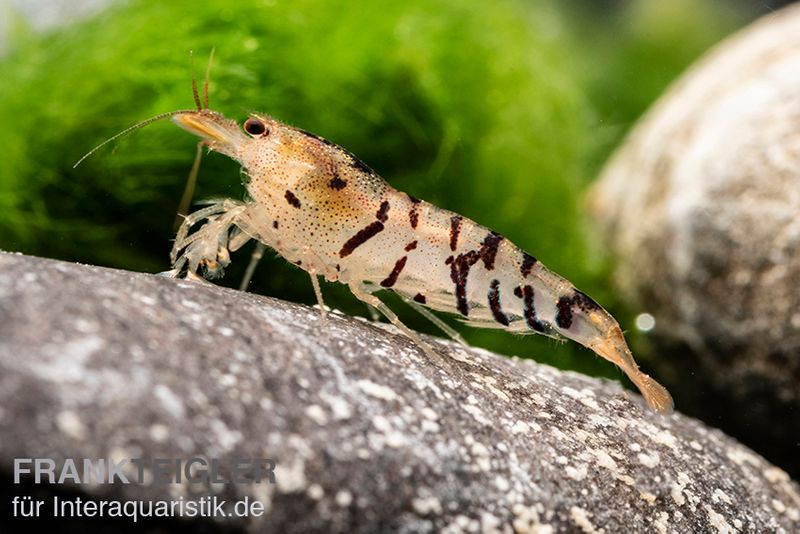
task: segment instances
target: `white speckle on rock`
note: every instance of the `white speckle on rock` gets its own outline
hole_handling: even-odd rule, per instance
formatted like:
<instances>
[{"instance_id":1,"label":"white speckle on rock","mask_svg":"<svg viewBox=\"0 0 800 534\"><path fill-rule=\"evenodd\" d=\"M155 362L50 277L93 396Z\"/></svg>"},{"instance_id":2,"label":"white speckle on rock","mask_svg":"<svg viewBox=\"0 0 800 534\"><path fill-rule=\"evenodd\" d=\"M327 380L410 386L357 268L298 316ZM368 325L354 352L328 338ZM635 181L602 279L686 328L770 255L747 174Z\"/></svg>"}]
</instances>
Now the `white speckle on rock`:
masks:
<instances>
[{"instance_id":1,"label":"white speckle on rock","mask_svg":"<svg viewBox=\"0 0 800 534\"><path fill-rule=\"evenodd\" d=\"M590 449L590 451L595 457L598 465L607 469L615 472L619 471L616 461L604 450L600 449Z\"/></svg>"},{"instance_id":2,"label":"white speckle on rock","mask_svg":"<svg viewBox=\"0 0 800 534\"><path fill-rule=\"evenodd\" d=\"M335 501L338 506L342 508L345 508L351 505L353 499L352 495L349 491L345 490L341 490L337 492L335 497Z\"/></svg>"},{"instance_id":3,"label":"white speckle on rock","mask_svg":"<svg viewBox=\"0 0 800 534\"><path fill-rule=\"evenodd\" d=\"M150 437L154 442L161 443L165 442L169 436L169 427L160 423L156 423L151 425L148 432Z\"/></svg>"},{"instance_id":4,"label":"white speckle on rock","mask_svg":"<svg viewBox=\"0 0 800 534\"><path fill-rule=\"evenodd\" d=\"M486 417L481 409L474 405L470 404L462 405L463 410L473 416L476 421L484 425L491 426L492 424L490 420Z\"/></svg>"},{"instance_id":5,"label":"white speckle on rock","mask_svg":"<svg viewBox=\"0 0 800 534\"><path fill-rule=\"evenodd\" d=\"M475 463L479 469L485 472L489 472L491 469L490 454L488 448L480 443L476 442L471 445L471 452L474 458Z\"/></svg>"},{"instance_id":6,"label":"white speckle on rock","mask_svg":"<svg viewBox=\"0 0 800 534\"><path fill-rule=\"evenodd\" d=\"M530 431L530 426L526 423L522 421L516 421L510 429L513 434L528 434Z\"/></svg>"},{"instance_id":7,"label":"white speckle on rock","mask_svg":"<svg viewBox=\"0 0 800 534\"><path fill-rule=\"evenodd\" d=\"M228 327L222 327L218 328L218 333L223 336L226 337L230 337L234 336L235 332L234 330Z\"/></svg>"},{"instance_id":8,"label":"white speckle on rock","mask_svg":"<svg viewBox=\"0 0 800 534\"><path fill-rule=\"evenodd\" d=\"M420 427L423 432L428 433L439 433L441 429L440 425L435 422L430 420L424 419L421 423Z\"/></svg>"},{"instance_id":9,"label":"white speckle on rock","mask_svg":"<svg viewBox=\"0 0 800 534\"><path fill-rule=\"evenodd\" d=\"M714 510L710 505L707 504L703 506L707 513L710 525L716 529L719 534L731 534L735 532L732 526L726 521L725 517Z\"/></svg>"},{"instance_id":10,"label":"white speckle on rock","mask_svg":"<svg viewBox=\"0 0 800 534\"><path fill-rule=\"evenodd\" d=\"M726 455L733 462L740 466L748 463L754 466L758 466L760 462L758 458L753 454L739 447L732 447L727 450Z\"/></svg>"},{"instance_id":11,"label":"white speckle on rock","mask_svg":"<svg viewBox=\"0 0 800 534\"><path fill-rule=\"evenodd\" d=\"M666 430L662 430L653 435L652 437L655 442L660 444L665 445L672 449L677 449L677 440L673 434Z\"/></svg>"},{"instance_id":12,"label":"white speckle on rock","mask_svg":"<svg viewBox=\"0 0 800 534\"><path fill-rule=\"evenodd\" d=\"M417 513L421 515L425 515L432 514L437 515L442 513L442 507L438 497L432 496L419 497L412 500L412 506Z\"/></svg>"},{"instance_id":13,"label":"white speckle on rock","mask_svg":"<svg viewBox=\"0 0 800 534\"><path fill-rule=\"evenodd\" d=\"M153 394L159 401L167 412L175 418L180 419L185 416L185 409L182 400L171 391L166 385L158 384L153 390Z\"/></svg>"},{"instance_id":14,"label":"white speckle on rock","mask_svg":"<svg viewBox=\"0 0 800 534\"><path fill-rule=\"evenodd\" d=\"M678 480L672 484L670 492L673 499L675 503L679 506L683 506L686 500L683 492L689 481L688 476L682 472L678 472Z\"/></svg>"},{"instance_id":15,"label":"white speckle on rock","mask_svg":"<svg viewBox=\"0 0 800 534\"><path fill-rule=\"evenodd\" d=\"M382 449L384 445L394 448L400 448L408 443L408 438L402 433L394 428L386 417L379 415L373 418L372 423L375 428L380 432L376 433L368 433L368 439L373 449L378 450Z\"/></svg>"},{"instance_id":16,"label":"white speckle on rock","mask_svg":"<svg viewBox=\"0 0 800 534\"><path fill-rule=\"evenodd\" d=\"M555 531L551 525L541 523L540 517L542 508L541 505L526 506L520 503L518 503L512 506L512 512L514 516L512 524L515 533L536 534L551 534Z\"/></svg>"},{"instance_id":17,"label":"white speckle on rock","mask_svg":"<svg viewBox=\"0 0 800 534\"><path fill-rule=\"evenodd\" d=\"M565 471L566 475L571 478L577 481L580 481L586 478L588 471L587 464L582 464L576 467L570 466L566 466Z\"/></svg>"},{"instance_id":18,"label":"white speckle on rock","mask_svg":"<svg viewBox=\"0 0 800 534\"><path fill-rule=\"evenodd\" d=\"M209 421L210 429L214 432L216 444L220 447L222 451L229 451L242 440L242 435L240 431L229 429L227 425L220 419L213 419Z\"/></svg>"},{"instance_id":19,"label":"white speckle on rock","mask_svg":"<svg viewBox=\"0 0 800 534\"><path fill-rule=\"evenodd\" d=\"M586 406L595 410L600 410L600 407L593 396L582 396L578 401Z\"/></svg>"},{"instance_id":20,"label":"white speckle on rock","mask_svg":"<svg viewBox=\"0 0 800 534\"><path fill-rule=\"evenodd\" d=\"M333 419L339 421L349 419L352 415L352 409L349 403L341 397L332 395L320 395L331 408Z\"/></svg>"},{"instance_id":21,"label":"white speckle on rock","mask_svg":"<svg viewBox=\"0 0 800 534\"><path fill-rule=\"evenodd\" d=\"M702 446L698 441L694 440L693 440L689 442L690 447L697 451L702 451L703 447Z\"/></svg>"},{"instance_id":22,"label":"white speckle on rock","mask_svg":"<svg viewBox=\"0 0 800 534\"><path fill-rule=\"evenodd\" d=\"M307 480L305 474L305 462L299 458L294 458L290 463L282 462L278 462L274 470L276 486L279 491L283 493L289 493L301 491L305 489L307 485Z\"/></svg>"},{"instance_id":23,"label":"white speckle on rock","mask_svg":"<svg viewBox=\"0 0 800 534\"><path fill-rule=\"evenodd\" d=\"M770 482L774 484L789 482L790 478L786 472L779 468L775 467L771 467L763 471L764 477Z\"/></svg>"},{"instance_id":24,"label":"white speckle on rock","mask_svg":"<svg viewBox=\"0 0 800 534\"><path fill-rule=\"evenodd\" d=\"M657 496L652 493L644 491L646 492L640 492L640 498L649 504L653 505L656 501L656 497Z\"/></svg>"},{"instance_id":25,"label":"white speckle on rock","mask_svg":"<svg viewBox=\"0 0 800 534\"><path fill-rule=\"evenodd\" d=\"M87 334L93 333L97 332L98 328L98 323L94 321L87 320L83 318L76 318L74 322L74 326L76 330L82 333Z\"/></svg>"},{"instance_id":26,"label":"white speckle on rock","mask_svg":"<svg viewBox=\"0 0 800 534\"><path fill-rule=\"evenodd\" d=\"M420 414L427 419L433 421L437 421L439 417L438 416L438 415L434 410L429 407L425 406L420 410Z\"/></svg>"},{"instance_id":27,"label":"white speckle on rock","mask_svg":"<svg viewBox=\"0 0 800 534\"><path fill-rule=\"evenodd\" d=\"M724 491L717 487L712 494L712 499L715 503L722 502L728 504L732 504L732 500Z\"/></svg>"},{"instance_id":28,"label":"white speckle on rock","mask_svg":"<svg viewBox=\"0 0 800 534\"><path fill-rule=\"evenodd\" d=\"M487 512L482 512L480 522L480 529L482 533L493 534L498 534L502 532L499 527L502 525L502 521L495 516Z\"/></svg>"},{"instance_id":29,"label":"white speckle on rock","mask_svg":"<svg viewBox=\"0 0 800 534\"><path fill-rule=\"evenodd\" d=\"M187 308L197 310L202 310L203 306L200 304L193 301L187 299L183 299L180 304L184 307Z\"/></svg>"},{"instance_id":30,"label":"white speckle on rock","mask_svg":"<svg viewBox=\"0 0 800 534\"><path fill-rule=\"evenodd\" d=\"M566 434L560 429L556 427L551 427L550 429L550 433L556 438L560 440L568 441L572 441L572 438Z\"/></svg>"},{"instance_id":31,"label":"white speckle on rock","mask_svg":"<svg viewBox=\"0 0 800 534\"><path fill-rule=\"evenodd\" d=\"M231 374L227 373L221 376L219 380L220 385L226 388L234 388L237 384L237 380L235 376Z\"/></svg>"},{"instance_id":32,"label":"white speckle on rock","mask_svg":"<svg viewBox=\"0 0 800 534\"><path fill-rule=\"evenodd\" d=\"M588 534L591 533L598 533L603 531L601 530L597 530L589 519L589 514L583 509L573 505L570 509L570 516L576 525L584 532Z\"/></svg>"},{"instance_id":33,"label":"white speckle on rock","mask_svg":"<svg viewBox=\"0 0 800 534\"><path fill-rule=\"evenodd\" d=\"M308 487L307 491L307 495L312 499L318 501L324 497L324 489L318 484L313 484Z\"/></svg>"},{"instance_id":34,"label":"white speckle on rock","mask_svg":"<svg viewBox=\"0 0 800 534\"><path fill-rule=\"evenodd\" d=\"M783 502L777 499L772 499L772 505L775 510L780 514L784 513L786 511L786 507Z\"/></svg>"},{"instance_id":35,"label":"white speckle on rock","mask_svg":"<svg viewBox=\"0 0 800 534\"><path fill-rule=\"evenodd\" d=\"M666 512L660 512L654 522L653 525L659 534L667 534L668 530L667 530L669 523L669 514Z\"/></svg>"},{"instance_id":36,"label":"white speckle on rock","mask_svg":"<svg viewBox=\"0 0 800 534\"><path fill-rule=\"evenodd\" d=\"M510 484L508 480L504 477L498 475L494 480L495 486L503 493L507 492L510 488Z\"/></svg>"},{"instance_id":37,"label":"white speckle on rock","mask_svg":"<svg viewBox=\"0 0 800 534\"><path fill-rule=\"evenodd\" d=\"M473 373L472 375L476 381L482 383L483 387L490 392L497 396L500 400L504 402L509 402L510 398L505 392L501 390L496 386L497 382L496 378L483 374Z\"/></svg>"},{"instance_id":38,"label":"white speckle on rock","mask_svg":"<svg viewBox=\"0 0 800 534\"><path fill-rule=\"evenodd\" d=\"M360 379L355 384L365 393L374 397L389 401L395 400L397 396L396 392L390 388L365 379Z\"/></svg>"},{"instance_id":39,"label":"white speckle on rock","mask_svg":"<svg viewBox=\"0 0 800 534\"><path fill-rule=\"evenodd\" d=\"M636 456L641 464L649 468L653 468L660 464L660 458L657 453L653 453L649 455L644 453L640 453Z\"/></svg>"},{"instance_id":40,"label":"white speckle on rock","mask_svg":"<svg viewBox=\"0 0 800 534\"><path fill-rule=\"evenodd\" d=\"M87 436L87 430L84 424L76 413L70 410L64 410L59 413L56 418L56 423L60 431L73 438L79 440L85 439Z\"/></svg>"},{"instance_id":41,"label":"white speckle on rock","mask_svg":"<svg viewBox=\"0 0 800 534\"><path fill-rule=\"evenodd\" d=\"M319 405L313 404L306 407L304 411L307 416L319 425L323 425L327 424L328 418L326 413Z\"/></svg>"}]
</instances>

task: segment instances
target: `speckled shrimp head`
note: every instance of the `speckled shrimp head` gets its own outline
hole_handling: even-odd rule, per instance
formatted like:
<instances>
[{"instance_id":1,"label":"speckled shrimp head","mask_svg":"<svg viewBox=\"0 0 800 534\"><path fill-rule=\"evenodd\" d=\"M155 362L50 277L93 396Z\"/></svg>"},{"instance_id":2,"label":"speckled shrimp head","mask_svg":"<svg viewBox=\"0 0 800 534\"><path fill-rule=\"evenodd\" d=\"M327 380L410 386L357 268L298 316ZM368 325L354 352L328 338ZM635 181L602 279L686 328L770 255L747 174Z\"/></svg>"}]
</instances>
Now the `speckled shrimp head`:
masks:
<instances>
[{"instance_id":1,"label":"speckled shrimp head","mask_svg":"<svg viewBox=\"0 0 800 534\"><path fill-rule=\"evenodd\" d=\"M179 230L172 254L173 274L215 276L231 261L228 254L252 239L277 251L281 256L309 273L321 304L317 275L346 284L357 298L375 307L433 357L440 358L417 334L405 327L374 293L381 289L392 290L455 337L456 333L426 309L452 313L472 326L571 338L619 366L641 391L648 404L657 412L670 412L673 402L667 391L637 367L617 322L596 302L496 232L491 231L466 218L395 190L360 160L342 148L314 134L287 125L265 115L253 114L241 126L209 108L173 114L172 121L200 137L206 146L239 162L246 177L247 201L222 201L189 215ZM192 225L203 223L196 232L189 234Z\"/></svg>"}]
</instances>

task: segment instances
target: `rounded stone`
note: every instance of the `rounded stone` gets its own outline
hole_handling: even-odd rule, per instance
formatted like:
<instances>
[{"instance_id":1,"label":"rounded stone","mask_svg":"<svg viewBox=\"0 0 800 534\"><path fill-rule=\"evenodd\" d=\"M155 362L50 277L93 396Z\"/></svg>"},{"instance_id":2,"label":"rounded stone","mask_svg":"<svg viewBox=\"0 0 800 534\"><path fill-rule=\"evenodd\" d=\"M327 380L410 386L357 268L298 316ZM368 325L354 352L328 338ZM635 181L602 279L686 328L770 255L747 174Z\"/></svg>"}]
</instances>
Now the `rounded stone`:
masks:
<instances>
[{"instance_id":1,"label":"rounded stone","mask_svg":"<svg viewBox=\"0 0 800 534\"><path fill-rule=\"evenodd\" d=\"M650 110L607 164L589 197L592 214L616 260L616 282L638 313L649 313L656 321L650 333L666 383L674 390L677 405L718 424L796 474L800 472L796 446L800 433L800 226L800 5L769 15L720 44L685 74Z\"/></svg>"},{"instance_id":2,"label":"rounded stone","mask_svg":"<svg viewBox=\"0 0 800 534\"><path fill-rule=\"evenodd\" d=\"M151 502L218 498L221 517L162 517L138 522L98 516L59 518L61 531L322 532L800 532L800 488L786 474L732 438L680 413L662 417L644 409L640 397L611 382L428 337L444 359L437 363L396 331L332 312L323 320L316 309L206 284L0 253L0 502L11 503L14 496L33 494L39 500ZM149 467L144 478L129 470L129 483L57 484L14 483L12 473L16 458L52 458L59 474L70 459L166 459L184 466L193 457L218 466L223 480L174 483L174 476L160 477ZM234 467L258 459L274 459L274 480L233 480ZM263 514L236 515L236 503L246 500L263 504ZM7 528L22 530L31 520L17 517Z\"/></svg>"}]
</instances>

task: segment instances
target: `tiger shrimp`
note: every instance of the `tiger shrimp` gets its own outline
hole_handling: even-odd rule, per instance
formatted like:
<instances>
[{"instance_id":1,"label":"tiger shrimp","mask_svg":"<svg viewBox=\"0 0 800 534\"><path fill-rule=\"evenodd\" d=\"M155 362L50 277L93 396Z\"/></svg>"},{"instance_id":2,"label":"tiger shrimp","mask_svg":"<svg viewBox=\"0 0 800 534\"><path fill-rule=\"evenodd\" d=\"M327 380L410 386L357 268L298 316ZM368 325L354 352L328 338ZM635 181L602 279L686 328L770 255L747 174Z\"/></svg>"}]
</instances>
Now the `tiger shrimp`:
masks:
<instances>
[{"instance_id":1,"label":"tiger shrimp","mask_svg":"<svg viewBox=\"0 0 800 534\"><path fill-rule=\"evenodd\" d=\"M255 112L241 125L212 110L205 108L194 111L180 111L170 114L177 125L198 136L206 147L234 159L242 166L248 197L245 201L223 200L189 215L180 227L171 255L173 276L214 277L230 263L230 254L252 239L276 251L280 256L309 273L323 316L325 309L317 277L346 284L355 297L379 311L432 357L439 357L415 332L406 327L375 293L382 289L393 291L455 338L457 334L427 309L454 314L471 326L570 338L618 366L639 389L648 405L656 412L669 413L674 405L667 390L638 368L617 321L595 301L507 239L469 219L396 190L357 157L327 139ZM190 234L192 226L203 223L198 230Z\"/></svg>"}]
</instances>

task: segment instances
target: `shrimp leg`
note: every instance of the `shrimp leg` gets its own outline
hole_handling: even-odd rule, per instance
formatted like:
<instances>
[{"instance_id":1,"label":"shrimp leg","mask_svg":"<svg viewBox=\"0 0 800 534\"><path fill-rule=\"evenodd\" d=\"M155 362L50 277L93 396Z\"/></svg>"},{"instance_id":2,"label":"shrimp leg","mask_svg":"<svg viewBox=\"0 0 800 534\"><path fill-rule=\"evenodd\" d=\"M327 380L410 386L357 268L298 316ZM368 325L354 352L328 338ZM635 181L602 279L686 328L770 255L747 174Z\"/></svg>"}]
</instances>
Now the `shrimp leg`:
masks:
<instances>
[{"instance_id":1,"label":"shrimp leg","mask_svg":"<svg viewBox=\"0 0 800 534\"><path fill-rule=\"evenodd\" d=\"M309 272L312 284L318 303L320 310L320 314L322 319L326 319L327 315L327 311L324 302L316 272Z\"/></svg>"},{"instance_id":2,"label":"shrimp leg","mask_svg":"<svg viewBox=\"0 0 800 534\"><path fill-rule=\"evenodd\" d=\"M246 291L250 283L256 268L264 253L266 246L258 240L252 253L251 258L241 282L239 288L240 291Z\"/></svg>"},{"instance_id":3,"label":"shrimp leg","mask_svg":"<svg viewBox=\"0 0 800 534\"><path fill-rule=\"evenodd\" d=\"M433 313L427 309L410 299L404 298L403 299L406 303L416 311L431 322L449 337L453 340L465 347L469 346L468 345L461 335L453 328Z\"/></svg>"},{"instance_id":4,"label":"shrimp leg","mask_svg":"<svg viewBox=\"0 0 800 534\"><path fill-rule=\"evenodd\" d=\"M445 361L439 354L435 352L431 346L420 338L418 334L402 323L396 314L377 297L367 291L363 284L359 283L352 283L348 286L354 296L363 302L375 308L381 313L408 338L424 351L431 359L440 365L446 365Z\"/></svg>"}]
</instances>

